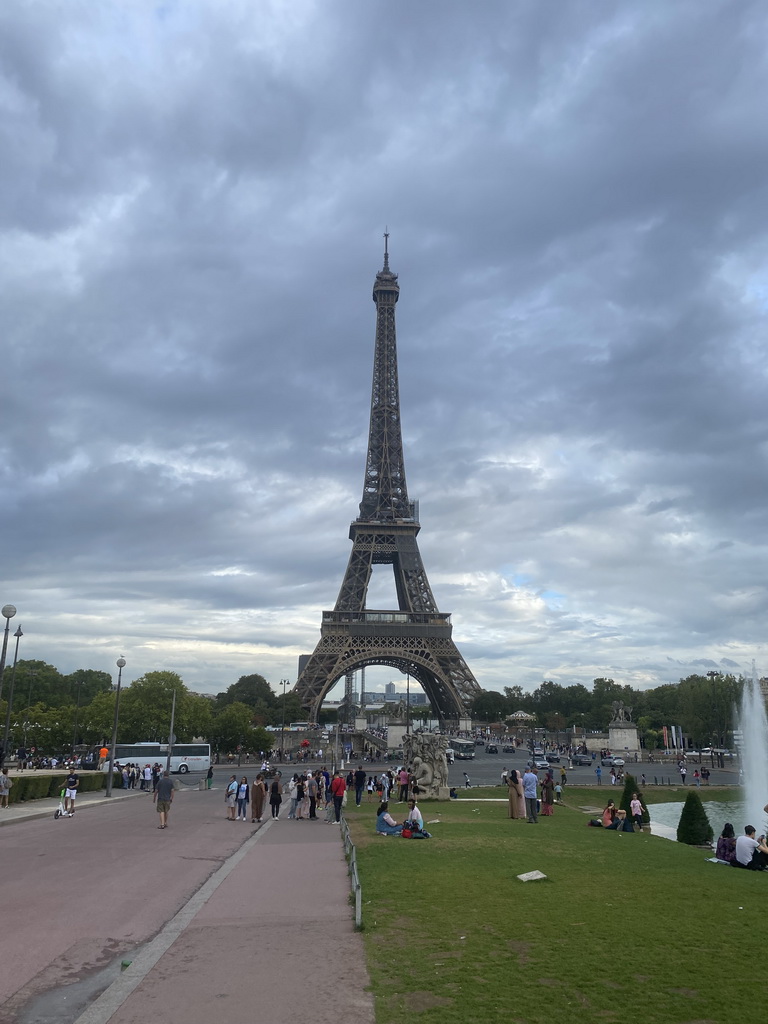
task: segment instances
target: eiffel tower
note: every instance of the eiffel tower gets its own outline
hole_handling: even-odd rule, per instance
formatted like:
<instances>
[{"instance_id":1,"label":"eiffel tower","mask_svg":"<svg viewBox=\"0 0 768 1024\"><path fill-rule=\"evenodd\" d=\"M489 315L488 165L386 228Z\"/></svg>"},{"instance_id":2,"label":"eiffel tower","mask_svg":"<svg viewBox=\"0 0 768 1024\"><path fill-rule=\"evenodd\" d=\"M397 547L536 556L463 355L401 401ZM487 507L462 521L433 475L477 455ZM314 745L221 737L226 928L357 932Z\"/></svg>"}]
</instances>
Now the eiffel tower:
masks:
<instances>
[{"instance_id":1,"label":"eiffel tower","mask_svg":"<svg viewBox=\"0 0 768 1024\"><path fill-rule=\"evenodd\" d=\"M353 547L334 610L322 612L321 638L299 676L294 691L315 722L325 693L342 677L368 665L391 666L419 681L440 722L468 717L468 704L482 691L453 641L450 615L439 612L420 556L416 538L420 530L417 505L407 495L400 417L396 342L395 307L400 293L396 275L389 269L388 236L385 232L384 268L375 277L373 296L377 311L375 347L369 438L363 492L358 518L349 527ZM374 564L389 564L393 567L398 605L398 610L367 610L367 593Z\"/></svg>"}]
</instances>

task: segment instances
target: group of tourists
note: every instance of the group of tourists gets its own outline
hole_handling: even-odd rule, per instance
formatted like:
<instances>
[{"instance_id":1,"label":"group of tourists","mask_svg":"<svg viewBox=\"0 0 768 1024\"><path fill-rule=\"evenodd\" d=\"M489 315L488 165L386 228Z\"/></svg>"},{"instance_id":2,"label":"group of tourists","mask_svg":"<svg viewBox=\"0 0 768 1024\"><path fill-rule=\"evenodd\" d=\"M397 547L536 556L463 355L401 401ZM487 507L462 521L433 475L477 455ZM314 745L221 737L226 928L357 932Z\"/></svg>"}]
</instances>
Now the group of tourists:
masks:
<instances>
[{"instance_id":1,"label":"group of tourists","mask_svg":"<svg viewBox=\"0 0 768 1024\"><path fill-rule=\"evenodd\" d=\"M543 816L552 816L555 802L561 802L563 787L563 781L555 781L553 770L549 768L540 782L536 769L532 766L528 766L522 776L515 768L509 772L506 779L508 790L508 818L526 820L530 823L538 823L539 812Z\"/></svg>"},{"instance_id":2,"label":"group of tourists","mask_svg":"<svg viewBox=\"0 0 768 1024\"><path fill-rule=\"evenodd\" d=\"M282 772L277 771L272 778L266 778L261 771L250 785L245 775L238 780L236 775L231 776L224 793L228 820L246 822L249 817L252 824L263 822L267 803L273 820L279 820L284 797L288 800L287 820L319 820L318 809L324 808L324 820L331 824L340 824L342 806L346 800L347 780L339 771L331 773L325 768L303 773L295 773L287 783L283 782Z\"/></svg>"}]
</instances>

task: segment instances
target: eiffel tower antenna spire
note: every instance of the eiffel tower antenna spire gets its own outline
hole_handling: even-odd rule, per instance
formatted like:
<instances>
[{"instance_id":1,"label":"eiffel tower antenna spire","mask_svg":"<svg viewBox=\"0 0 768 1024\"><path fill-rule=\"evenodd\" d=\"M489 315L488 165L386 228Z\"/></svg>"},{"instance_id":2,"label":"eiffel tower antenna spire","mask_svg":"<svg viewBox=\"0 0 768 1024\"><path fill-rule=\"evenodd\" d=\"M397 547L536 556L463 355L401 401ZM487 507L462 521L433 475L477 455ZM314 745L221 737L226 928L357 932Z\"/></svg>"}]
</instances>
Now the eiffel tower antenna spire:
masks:
<instances>
[{"instance_id":1,"label":"eiffel tower antenna spire","mask_svg":"<svg viewBox=\"0 0 768 1024\"><path fill-rule=\"evenodd\" d=\"M439 719L467 723L469 703L482 691L453 641L450 615L439 612L418 550L417 535L421 531L415 504L409 499L406 485L400 415L395 319L395 308L400 292L396 274L389 269L388 234L385 230L384 267L376 275L372 295L377 310L369 437L362 498L357 519L351 523L349 536L353 546L334 610L323 612L320 641L301 672L294 689L315 721L325 694L338 680L368 665L390 665L419 682ZM374 565L392 565L398 604L397 610L368 610L366 600Z\"/></svg>"}]
</instances>

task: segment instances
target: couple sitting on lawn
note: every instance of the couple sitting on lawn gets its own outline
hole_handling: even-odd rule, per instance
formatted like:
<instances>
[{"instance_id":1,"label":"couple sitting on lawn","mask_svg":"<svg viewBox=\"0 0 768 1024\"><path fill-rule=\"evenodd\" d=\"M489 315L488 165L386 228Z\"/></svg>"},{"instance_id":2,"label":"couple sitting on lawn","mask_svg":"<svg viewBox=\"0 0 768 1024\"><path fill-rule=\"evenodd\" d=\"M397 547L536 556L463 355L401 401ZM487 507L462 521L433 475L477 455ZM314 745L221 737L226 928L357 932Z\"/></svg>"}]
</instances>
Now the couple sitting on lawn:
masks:
<instances>
[{"instance_id":1,"label":"couple sitting on lawn","mask_svg":"<svg viewBox=\"0 0 768 1024\"><path fill-rule=\"evenodd\" d=\"M408 816L402 824L398 824L388 812L388 801L383 801L377 810L376 827L376 833L386 835L403 835L404 831L410 833L410 837L428 837L428 833L424 832L423 825L423 817L417 805L415 800L411 799L408 803Z\"/></svg>"}]
</instances>

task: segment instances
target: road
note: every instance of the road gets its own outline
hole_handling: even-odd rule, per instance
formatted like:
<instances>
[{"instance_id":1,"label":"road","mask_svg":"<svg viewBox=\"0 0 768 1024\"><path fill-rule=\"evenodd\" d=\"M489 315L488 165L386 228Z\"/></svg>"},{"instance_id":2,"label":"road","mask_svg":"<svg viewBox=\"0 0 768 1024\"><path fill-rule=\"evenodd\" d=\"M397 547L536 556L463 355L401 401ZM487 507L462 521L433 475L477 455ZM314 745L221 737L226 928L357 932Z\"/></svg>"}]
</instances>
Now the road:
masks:
<instances>
[{"instance_id":1,"label":"road","mask_svg":"<svg viewBox=\"0 0 768 1024\"><path fill-rule=\"evenodd\" d=\"M0 941L0 1024L16 1022L20 1010L35 994L76 980L140 946L160 929L219 866L253 833L250 823L225 821L222 788L203 793L183 783L174 800L167 830L157 830L157 817L150 795L138 791L131 798L88 808L83 806L74 818L26 820L1 829L4 879Z\"/></svg>"},{"instance_id":2,"label":"road","mask_svg":"<svg viewBox=\"0 0 768 1024\"><path fill-rule=\"evenodd\" d=\"M501 773L504 768L524 771L529 755L528 751L519 748L514 755L500 753L496 755L486 753L483 747L477 746L474 760L456 761L449 769L449 785L462 788L464 784L463 772L468 773L472 786L497 785L501 780ZM647 789L653 787L655 778L659 780L659 784L679 784L680 780L676 765L642 762L637 764L628 761L624 769L638 778L645 772ZM561 765L567 769L568 784L582 786L597 785L595 770L597 760L590 766L568 768L568 758L563 756L560 763L552 765L557 780ZM710 785L732 785L738 783L738 767L722 769L711 769ZM610 768L602 767L602 786L610 786ZM693 786L693 772L696 765L688 763L687 784Z\"/></svg>"}]
</instances>

